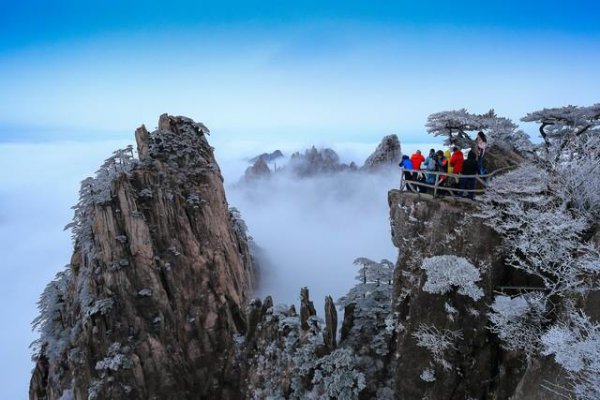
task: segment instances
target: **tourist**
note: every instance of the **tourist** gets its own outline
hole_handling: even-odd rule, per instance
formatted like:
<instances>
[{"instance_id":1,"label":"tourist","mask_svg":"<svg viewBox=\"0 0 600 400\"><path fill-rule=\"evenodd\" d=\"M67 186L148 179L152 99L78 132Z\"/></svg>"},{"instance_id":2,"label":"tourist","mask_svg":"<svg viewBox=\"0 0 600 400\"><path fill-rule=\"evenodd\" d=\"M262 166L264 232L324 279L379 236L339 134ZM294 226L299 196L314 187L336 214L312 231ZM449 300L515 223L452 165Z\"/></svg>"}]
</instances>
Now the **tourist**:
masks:
<instances>
[{"instance_id":1,"label":"tourist","mask_svg":"<svg viewBox=\"0 0 600 400\"><path fill-rule=\"evenodd\" d=\"M462 166L462 174L467 175L472 175L469 177L461 177L460 182L460 190L473 190L475 187L475 178L473 175L478 175L478 165L475 152L472 150L470 150L467 157ZM462 196L473 200L474 192L466 192L462 191Z\"/></svg>"},{"instance_id":2,"label":"tourist","mask_svg":"<svg viewBox=\"0 0 600 400\"><path fill-rule=\"evenodd\" d=\"M477 135L476 141L477 147L477 161L478 173L484 175L486 172L483 167L483 160L485 153L487 145L487 138L483 131L479 131Z\"/></svg>"},{"instance_id":3,"label":"tourist","mask_svg":"<svg viewBox=\"0 0 600 400\"><path fill-rule=\"evenodd\" d=\"M449 163L452 168L453 173L456 174L460 174L462 173L464 157L462 152L458 147L454 147L453 150ZM459 178L455 176L455 187L457 187L459 182Z\"/></svg>"},{"instance_id":4,"label":"tourist","mask_svg":"<svg viewBox=\"0 0 600 400\"><path fill-rule=\"evenodd\" d=\"M410 160L412 162L414 169L418 172L415 172L415 180L420 182L424 182L424 177L422 173L418 171L422 170L421 169L421 165L425 160L420 150L416 150L416 152L411 155Z\"/></svg>"},{"instance_id":5,"label":"tourist","mask_svg":"<svg viewBox=\"0 0 600 400\"><path fill-rule=\"evenodd\" d=\"M435 151L434 149L430 149L428 157L425 162L425 169L428 171L436 171L436 156ZM426 184L432 185L435 183L435 179L436 175L434 174L426 174L426 181L425 179Z\"/></svg>"},{"instance_id":6,"label":"tourist","mask_svg":"<svg viewBox=\"0 0 600 400\"><path fill-rule=\"evenodd\" d=\"M449 161L451 157L451 154L450 149L447 149L444 153L444 157ZM446 172L451 173L453 173L453 169L451 165L448 163L446 170Z\"/></svg>"},{"instance_id":7,"label":"tourist","mask_svg":"<svg viewBox=\"0 0 600 400\"><path fill-rule=\"evenodd\" d=\"M411 155L410 160L415 170L419 170L421 169L421 165L425 160L424 156L422 155L420 150L416 150L416 152Z\"/></svg>"},{"instance_id":8,"label":"tourist","mask_svg":"<svg viewBox=\"0 0 600 400\"><path fill-rule=\"evenodd\" d=\"M411 161L407 155L403 155L402 160L399 165L402 169L403 167L403 172L404 178L406 182L414 181L414 176L412 171L414 170L413 165ZM408 191L413 191L413 190L410 185L406 185Z\"/></svg>"},{"instance_id":9,"label":"tourist","mask_svg":"<svg viewBox=\"0 0 600 400\"><path fill-rule=\"evenodd\" d=\"M442 150L438 150L437 152L436 163L436 171L448 173L448 159L444 156L444 152ZM440 175L440 182L443 181L446 177L446 175Z\"/></svg>"}]
</instances>

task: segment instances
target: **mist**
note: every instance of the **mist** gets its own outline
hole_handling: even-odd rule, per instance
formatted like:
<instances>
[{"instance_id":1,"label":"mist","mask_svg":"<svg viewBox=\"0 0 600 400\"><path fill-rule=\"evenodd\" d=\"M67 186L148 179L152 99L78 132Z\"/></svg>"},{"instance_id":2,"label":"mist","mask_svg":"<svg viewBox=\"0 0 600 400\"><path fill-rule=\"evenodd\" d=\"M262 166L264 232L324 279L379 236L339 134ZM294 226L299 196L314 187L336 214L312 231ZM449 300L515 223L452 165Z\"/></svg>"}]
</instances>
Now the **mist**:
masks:
<instances>
[{"instance_id":1,"label":"mist","mask_svg":"<svg viewBox=\"0 0 600 400\"><path fill-rule=\"evenodd\" d=\"M395 263L398 250L392 245L387 196L389 190L399 186L400 170L394 167L377 173L357 172L350 171L300 178L284 167L269 178L238 183L234 180L225 187L229 204L239 209L256 244L263 249L259 286L256 293L256 297L272 296L275 304L299 305L299 292L302 287L307 286L318 313L323 316L324 296L331 295L335 301L345 294L356 282L357 268L352 262L359 257L366 257L378 261L385 258ZM354 161L360 165L377 144L334 146L344 162ZM405 152L418 148L425 150L434 145L428 144L405 146Z\"/></svg>"},{"instance_id":2,"label":"mist","mask_svg":"<svg viewBox=\"0 0 600 400\"><path fill-rule=\"evenodd\" d=\"M256 243L263 248L268 262L263 264L261 285L255 294L260 297L272 294L275 303L298 304L300 287L308 286L321 316L324 296L332 295L336 300L353 285L357 268L351 264L356 257L363 256L378 260L385 257L395 262L396 252L391 243L388 219L387 190L398 185L399 171L384 175L374 175L346 173L300 180L281 173L272 180L249 186L236 185L248 165L247 159L268 149L274 143L229 141L216 135L210 141L216 148L216 156L225 180L228 203L240 210ZM38 314L36 303L45 286L69 263L72 252L71 233L62 229L73 218L71 207L77 202L80 181L91 175L113 151L132 142L127 140L29 143L0 143L0 223L1 269L0 298L5 306L0 309L0 319L9 325L0 334L0 357L7 367L0 378L0 398L20 399L27 390L32 368L30 344L39 335L31 330L31 322ZM348 143L333 144L343 162L355 161L360 165L378 143ZM276 144L285 154L306 148L306 143L290 142ZM406 153L412 148L404 145ZM423 144L422 149L432 146Z\"/></svg>"},{"instance_id":3,"label":"mist","mask_svg":"<svg viewBox=\"0 0 600 400\"><path fill-rule=\"evenodd\" d=\"M0 263L1 278L0 283L0 299L3 305L0 309L0 320L4 321L6 328L0 331L0 358L5 363L0 379L0 399L20 399L26 397L32 368L30 343L38 337L37 332L32 332L31 322L38 314L36 304L43 290L53 277L69 263L72 252L71 233L62 229L72 219L73 211L70 207L77 202L80 181L96 171L104 159L111 155L115 149L124 147L129 141L26 143L0 143L0 235L0 249L2 256Z\"/></svg>"}]
</instances>

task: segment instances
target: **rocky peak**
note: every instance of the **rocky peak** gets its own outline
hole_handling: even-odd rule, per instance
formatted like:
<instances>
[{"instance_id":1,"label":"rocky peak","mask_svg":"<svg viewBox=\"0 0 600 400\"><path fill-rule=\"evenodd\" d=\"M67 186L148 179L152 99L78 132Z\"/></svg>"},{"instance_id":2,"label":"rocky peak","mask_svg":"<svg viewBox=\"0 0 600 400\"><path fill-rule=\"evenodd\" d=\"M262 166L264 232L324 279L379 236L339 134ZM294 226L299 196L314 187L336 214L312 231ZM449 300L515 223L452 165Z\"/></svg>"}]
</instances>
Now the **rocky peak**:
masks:
<instances>
[{"instance_id":1,"label":"rocky peak","mask_svg":"<svg viewBox=\"0 0 600 400\"><path fill-rule=\"evenodd\" d=\"M260 178L266 178L271 175L271 171L265 160L262 158L258 158L251 167L247 168L244 174L244 180L251 181Z\"/></svg>"},{"instance_id":2,"label":"rocky peak","mask_svg":"<svg viewBox=\"0 0 600 400\"><path fill-rule=\"evenodd\" d=\"M250 159L249 162L252 163L256 163L261 158L264 162L269 163L274 161L280 158L283 158L283 154L280 150L276 150L270 153L263 153Z\"/></svg>"},{"instance_id":3,"label":"rocky peak","mask_svg":"<svg viewBox=\"0 0 600 400\"><path fill-rule=\"evenodd\" d=\"M362 168L370 171L392 166L395 167L399 163L401 156L401 146L397 135L393 134L384 137L376 149L366 160Z\"/></svg>"},{"instance_id":4,"label":"rocky peak","mask_svg":"<svg viewBox=\"0 0 600 400\"><path fill-rule=\"evenodd\" d=\"M248 241L238 215L228 209L220 172L206 137L209 131L204 125L187 118L162 114L157 130L149 133L143 125L135 131L139 159L134 159L131 148L116 152L100 169L95 177L83 181L73 223L74 251L70 264L48 285L40 300L40 316L35 322L41 334L34 357L37 361L30 387L30 399L57 399L61 398L94 399L166 398L175 399L200 398L239 398L239 370L234 361L234 335L246 333L247 325L244 309L254 284L254 269L248 247Z\"/></svg>"},{"instance_id":5,"label":"rocky peak","mask_svg":"<svg viewBox=\"0 0 600 400\"><path fill-rule=\"evenodd\" d=\"M294 173L299 176L312 176L317 174L338 172L348 170L351 168L347 164L341 163L338 154L330 148L318 149L313 145L311 148L304 151L304 153L297 152L291 155L290 165Z\"/></svg>"}]
</instances>

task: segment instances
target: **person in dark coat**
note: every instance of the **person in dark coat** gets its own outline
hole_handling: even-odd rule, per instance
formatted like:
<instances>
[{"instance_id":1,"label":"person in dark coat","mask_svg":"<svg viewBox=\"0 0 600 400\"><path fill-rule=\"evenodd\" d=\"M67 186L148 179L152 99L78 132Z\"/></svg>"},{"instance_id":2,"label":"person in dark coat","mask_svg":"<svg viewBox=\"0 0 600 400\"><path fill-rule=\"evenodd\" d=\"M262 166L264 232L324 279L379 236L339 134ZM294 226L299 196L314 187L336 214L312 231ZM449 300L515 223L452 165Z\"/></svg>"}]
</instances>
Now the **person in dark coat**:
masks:
<instances>
[{"instance_id":1,"label":"person in dark coat","mask_svg":"<svg viewBox=\"0 0 600 400\"><path fill-rule=\"evenodd\" d=\"M462 169L462 174L467 175L478 175L478 164L476 155L474 151L470 150L468 154L467 159L463 162ZM460 177L460 189L462 190L473 190L475 186L475 177ZM466 192L462 191L462 197L468 197L469 199L473 199L474 193L472 192Z\"/></svg>"},{"instance_id":2,"label":"person in dark coat","mask_svg":"<svg viewBox=\"0 0 600 400\"><path fill-rule=\"evenodd\" d=\"M479 131L476 138L477 151L478 173L483 175L485 172L483 165L483 161L487 146L487 137L483 131Z\"/></svg>"}]
</instances>

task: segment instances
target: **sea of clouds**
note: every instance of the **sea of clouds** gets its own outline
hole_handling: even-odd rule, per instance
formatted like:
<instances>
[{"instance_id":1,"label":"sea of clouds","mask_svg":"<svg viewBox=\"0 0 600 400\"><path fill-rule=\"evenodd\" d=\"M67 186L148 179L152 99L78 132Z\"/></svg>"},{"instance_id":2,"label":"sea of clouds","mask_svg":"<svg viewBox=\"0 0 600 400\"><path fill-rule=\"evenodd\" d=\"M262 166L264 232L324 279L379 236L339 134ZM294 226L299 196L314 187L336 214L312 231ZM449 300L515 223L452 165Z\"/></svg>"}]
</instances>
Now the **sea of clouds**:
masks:
<instances>
[{"instance_id":1,"label":"sea of clouds","mask_svg":"<svg viewBox=\"0 0 600 400\"><path fill-rule=\"evenodd\" d=\"M368 174L346 173L299 179L284 173L277 174L273 179L252 185L238 185L250 158L263 152L281 149L287 157L294 151L310 147L314 143L304 143L300 140L277 143L265 143L211 140L223 175L229 204L240 210L257 245L263 249L266 256L256 296L272 295L275 303L298 304L300 287L308 286L320 315L326 294L337 299L353 286L357 268L351 263L358 257L396 260L397 253L391 242L386 191L399 185L399 171L393 170L385 174ZM29 345L37 337L30 324L37 314L36 303L45 286L70 260L72 250L71 233L62 229L72 218L71 206L77 202L80 181L91 175L114 150L133 143L126 140L88 142L0 143L0 250L2 255L0 289L0 320L5 321L5 329L0 331L0 357L6 367L0 377L0 398L26 398L32 366ZM316 143L318 147L330 146L338 152L343 162L355 161L359 166L375 148L378 143ZM424 150L432 145L403 145L404 152L409 153L418 147Z\"/></svg>"}]
</instances>

